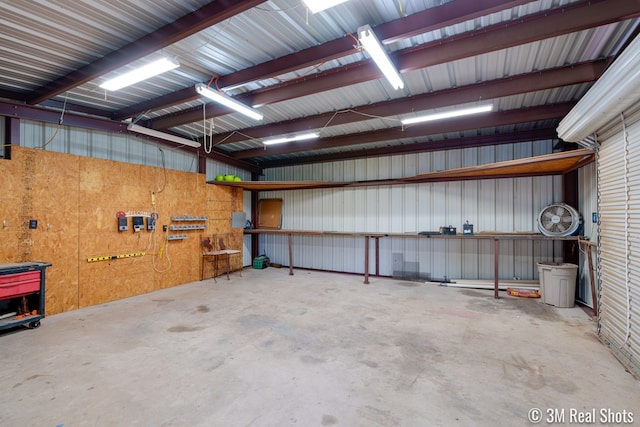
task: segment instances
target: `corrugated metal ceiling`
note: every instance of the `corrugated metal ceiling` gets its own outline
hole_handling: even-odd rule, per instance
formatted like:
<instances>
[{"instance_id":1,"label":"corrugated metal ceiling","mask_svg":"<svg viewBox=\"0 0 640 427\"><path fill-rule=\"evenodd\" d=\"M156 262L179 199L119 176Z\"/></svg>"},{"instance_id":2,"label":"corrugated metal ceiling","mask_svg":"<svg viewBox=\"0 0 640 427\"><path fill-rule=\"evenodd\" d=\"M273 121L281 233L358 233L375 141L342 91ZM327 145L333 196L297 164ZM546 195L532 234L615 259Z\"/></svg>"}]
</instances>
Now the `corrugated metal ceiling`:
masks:
<instances>
[{"instance_id":1,"label":"corrugated metal ceiling","mask_svg":"<svg viewBox=\"0 0 640 427\"><path fill-rule=\"evenodd\" d=\"M349 153L356 158L363 149L387 147L392 155L393 147L433 140L457 139L448 132L366 143L357 138L361 134L397 126L397 120L411 114L411 98L454 88L477 86L500 79L604 58L611 60L637 32L640 2L561 0L482 2L493 6L481 13L472 12L481 6L470 0L353 0L312 16L300 0L246 1L239 0L178 2L170 0L120 0L48 1L16 0L0 3L0 96L8 102L33 105L32 115L37 116L37 107L64 108L66 114L96 115L119 121L126 115L144 125L200 139L212 125L216 150L238 159L238 164L275 166L278 160L293 162L315 162L317 154ZM339 54L330 54L331 43L358 44L353 35L359 26L367 24L387 36L410 24L411 17L420 16L426 27L392 40L384 46L399 65L412 61L415 54L444 45L452 53L449 61L443 53L440 62L402 73L406 88L395 92L383 78L355 82L325 91L324 82L340 81L344 74L357 79L359 69L365 74L369 56L362 51L338 49ZM491 100L499 111L576 102L594 81L578 81L532 91L523 86L523 93L493 98L490 93L470 104ZM269 135L269 125L277 132L308 129L322 130L321 137L360 140L357 145L327 143L327 147L308 151L262 150L262 135ZM98 87L104 80L163 55L175 57L181 62L180 68L116 92L106 92ZM196 95L193 85L203 82L226 89L226 93L248 104L253 99L275 99L258 108L266 115L261 124L207 103ZM311 125L312 117L406 98L405 114L376 115L338 124L318 119ZM473 39L492 26L500 26L508 37L511 31L521 31L530 41L498 50L492 45L470 47ZM581 29L538 36L541 26L525 30L533 15L543 12L551 16L560 12ZM481 134L503 134L522 129L555 127L561 116L554 119L526 120L506 126L488 121ZM210 19L214 22L191 35L175 23L189 16ZM606 2L612 12L607 25L593 23L598 19L586 16ZM65 79L78 82L57 93L50 90ZM442 16L441 10L449 10L449 19L439 24L427 12ZM445 104L432 110L446 110L471 103L453 101L453 105ZM245 157L244 150L255 150L256 156ZM462 128L455 134L468 135L470 130ZM255 70L251 79L238 77ZM175 31L166 31L168 25L175 25ZM234 139L225 140L233 132Z\"/></svg>"}]
</instances>

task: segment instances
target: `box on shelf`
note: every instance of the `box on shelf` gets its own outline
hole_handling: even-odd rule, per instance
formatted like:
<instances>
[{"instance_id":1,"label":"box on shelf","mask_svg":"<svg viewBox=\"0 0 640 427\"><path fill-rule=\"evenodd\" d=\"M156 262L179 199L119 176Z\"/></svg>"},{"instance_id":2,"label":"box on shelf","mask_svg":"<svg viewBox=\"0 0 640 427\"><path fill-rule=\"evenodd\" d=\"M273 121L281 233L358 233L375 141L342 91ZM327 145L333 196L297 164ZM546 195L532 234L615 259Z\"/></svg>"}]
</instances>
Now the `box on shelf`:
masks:
<instances>
[{"instance_id":1,"label":"box on shelf","mask_svg":"<svg viewBox=\"0 0 640 427\"><path fill-rule=\"evenodd\" d=\"M445 227L440 227L440 233L444 235L456 235L456 228L451 226L443 226Z\"/></svg>"}]
</instances>

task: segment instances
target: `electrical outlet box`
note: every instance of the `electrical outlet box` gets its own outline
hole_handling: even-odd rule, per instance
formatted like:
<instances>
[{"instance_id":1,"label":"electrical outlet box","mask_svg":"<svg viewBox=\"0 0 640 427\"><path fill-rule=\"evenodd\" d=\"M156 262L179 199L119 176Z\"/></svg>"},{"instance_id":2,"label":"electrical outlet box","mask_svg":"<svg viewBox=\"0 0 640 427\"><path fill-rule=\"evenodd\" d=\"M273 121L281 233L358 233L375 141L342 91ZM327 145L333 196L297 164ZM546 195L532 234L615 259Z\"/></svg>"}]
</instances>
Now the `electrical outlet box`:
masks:
<instances>
[{"instance_id":1,"label":"electrical outlet box","mask_svg":"<svg viewBox=\"0 0 640 427\"><path fill-rule=\"evenodd\" d=\"M34 219L30 219L32 220L29 220L29 229L37 229L37 223L38 221Z\"/></svg>"},{"instance_id":2,"label":"electrical outlet box","mask_svg":"<svg viewBox=\"0 0 640 427\"><path fill-rule=\"evenodd\" d=\"M119 217L117 218L118 222L118 231L127 231L128 229L128 222L127 217Z\"/></svg>"},{"instance_id":3,"label":"electrical outlet box","mask_svg":"<svg viewBox=\"0 0 640 427\"><path fill-rule=\"evenodd\" d=\"M156 219L154 215L147 217L147 230L155 230L155 225Z\"/></svg>"},{"instance_id":4,"label":"electrical outlet box","mask_svg":"<svg viewBox=\"0 0 640 427\"><path fill-rule=\"evenodd\" d=\"M592 214L592 223L598 223L598 214L594 212Z\"/></svg>"},{"instance_id":5,"label":"electrical outlet box","mask_svg":"<svg viewBox=\"0 0 640 427\"><path fill-rule=\"evenodd\" d=\"M144 217L140 216L133 216L132 219L133 227L133 231L136 232L144 230Z\"/></svg>"},{"instance_id":6,"label":"electrical outlet box","mask_svg":"<svg viewBox=\"0 0 640 427\"><path fill-rule=\"evenodd\" d=\"M162 227L162 231L165 232L167 232L168 228L168 227L167 225L163 225Z\"/></svg>"}]
</instances>

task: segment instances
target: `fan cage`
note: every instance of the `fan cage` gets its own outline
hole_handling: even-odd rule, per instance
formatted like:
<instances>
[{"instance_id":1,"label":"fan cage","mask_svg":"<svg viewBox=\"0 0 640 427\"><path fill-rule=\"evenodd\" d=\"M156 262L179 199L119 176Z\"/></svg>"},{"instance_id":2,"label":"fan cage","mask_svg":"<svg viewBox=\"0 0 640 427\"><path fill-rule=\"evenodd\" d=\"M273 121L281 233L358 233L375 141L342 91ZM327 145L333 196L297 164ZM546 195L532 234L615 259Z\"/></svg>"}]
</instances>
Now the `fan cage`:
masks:
<instances>
[{"instance_id":1,"label":"fan cage","mask_svg":"<svg viewBox=\"0 0 640 427\"><path fill-rule=\"evenodd\" d=\"M547 206L540 211L537 222L539 231L545 236L556 237L561 237L575 235L578 231L582 222L581 216L577 210L571 206L564 203L554 203Z\"/></svg>"}]
</instances>

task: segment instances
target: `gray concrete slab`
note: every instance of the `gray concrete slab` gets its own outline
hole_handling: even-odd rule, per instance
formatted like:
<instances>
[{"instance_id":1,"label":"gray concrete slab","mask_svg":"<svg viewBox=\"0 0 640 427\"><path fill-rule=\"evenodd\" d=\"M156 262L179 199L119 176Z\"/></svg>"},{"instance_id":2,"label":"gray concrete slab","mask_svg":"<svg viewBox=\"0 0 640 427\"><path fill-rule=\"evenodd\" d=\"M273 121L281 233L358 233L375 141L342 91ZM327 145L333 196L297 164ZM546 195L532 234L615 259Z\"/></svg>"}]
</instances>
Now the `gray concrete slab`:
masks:
<instances>
[{"instance_id":1,"label":"gray concrete slab","mask_svg":"<svg viewBox=\"0 0 640 427\"><path fill-rule=\"evenodd\" d=\"M491 291L457 289L374 277L367 286L359 276L296 270L292 277L286 269L247 270L231 279L208 280L45 318L40 328L0 335L1 372L0 426L391 426L529 426L528 414L532 407L542 409L542 425L578 414L596 414L595 425L601 424L601 411L632 412L633 422L640 418L640 385L595 337L595 322L580 308L559 309L541 304L540 300L506 297L494 301Z\"/></svg>"}]
</instances>

